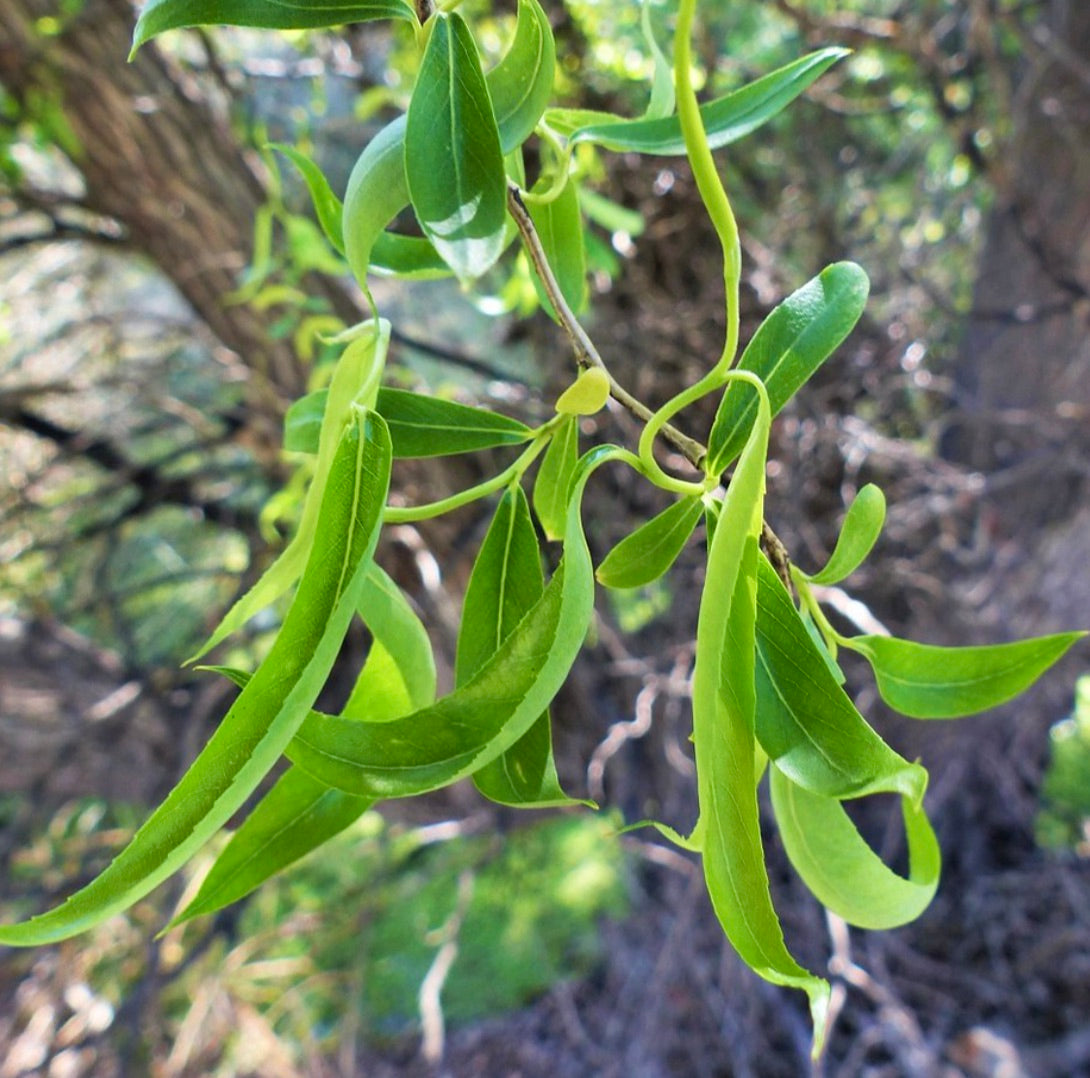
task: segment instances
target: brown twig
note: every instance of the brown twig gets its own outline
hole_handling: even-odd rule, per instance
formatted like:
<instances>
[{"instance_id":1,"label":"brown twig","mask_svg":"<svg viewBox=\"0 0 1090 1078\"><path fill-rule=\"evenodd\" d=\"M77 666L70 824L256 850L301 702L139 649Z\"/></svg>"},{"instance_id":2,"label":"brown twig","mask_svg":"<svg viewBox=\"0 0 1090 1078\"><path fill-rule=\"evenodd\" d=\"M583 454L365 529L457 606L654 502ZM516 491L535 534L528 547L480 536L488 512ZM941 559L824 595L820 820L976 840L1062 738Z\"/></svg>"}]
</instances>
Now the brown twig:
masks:
<instances>
[{"instance_id":1,"label":"brown twig","mask_svg":"<svg viewBox=\"0 0 1090 1078\"><path fill-rule=\"evenodd\" d=\"M638 419L647 422L653 415L652 411L620 385L609 370L593 342L566 302L538 235L535 226L517 185L508 183L508 208L519 232L528 256L561 325L569 339L578 365L582 369L596 367L604 371L609 380L611 396ZM794 594L790 571L790 561L787 549L765 521L762 526L761 547L789 591ZM702 470L707 453L706 446L666 423L659 432L695 469Z\"/></svg>"}]
</instances>

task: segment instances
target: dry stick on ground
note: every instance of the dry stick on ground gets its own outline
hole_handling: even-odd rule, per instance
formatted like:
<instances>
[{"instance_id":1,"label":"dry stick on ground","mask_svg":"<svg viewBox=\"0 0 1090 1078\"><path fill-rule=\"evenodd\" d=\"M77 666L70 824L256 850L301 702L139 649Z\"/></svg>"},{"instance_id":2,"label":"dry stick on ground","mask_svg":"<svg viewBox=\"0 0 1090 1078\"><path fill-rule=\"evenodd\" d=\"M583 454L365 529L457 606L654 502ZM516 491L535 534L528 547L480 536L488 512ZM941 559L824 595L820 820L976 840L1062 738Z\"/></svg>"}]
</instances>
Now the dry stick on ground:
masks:
<instances>
[{"instance_id":1,"label":"dry stick on ground","mask_svg":"<svg viewBox=\"0 0 1090 1078\"><path fill-rule=\"evenodd\" d=\"M608 377L611 397L644 423L652 418L652 411L620 385L609 370L593 342L566 302L549 262L531 217L517 185L508 183L508 207L517 227L529 258L572 346L578 366L583 369L600 368ZM789 591L794 594L787 549L768 524L762 522L761 547ZM701 470L708 451L704 445L667 423L661 427L661 436L673 445L695 469Z\"/></svg>"}]
</instances>

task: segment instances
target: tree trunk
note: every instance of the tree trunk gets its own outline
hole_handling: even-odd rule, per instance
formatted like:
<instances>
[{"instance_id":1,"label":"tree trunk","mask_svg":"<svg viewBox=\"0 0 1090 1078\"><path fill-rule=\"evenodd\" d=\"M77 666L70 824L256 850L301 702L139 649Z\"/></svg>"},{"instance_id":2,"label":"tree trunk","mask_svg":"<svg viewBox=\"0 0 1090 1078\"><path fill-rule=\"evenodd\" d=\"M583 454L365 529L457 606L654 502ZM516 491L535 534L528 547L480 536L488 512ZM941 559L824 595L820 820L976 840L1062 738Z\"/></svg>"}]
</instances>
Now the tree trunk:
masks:
<instances>
[{"instance_id":1,"label":"tree trunk","mask_svg":"<svg viewBox=\"0 0 1090 1078\"><path fill-rule=\"evenodd\" d=\"M1012 137L1004 154L1006 179L989 222L975 287L974 313L968 322L955 375L960 395L961 417L944 444L949 456L996 478L988 509L999 535L1032 545L1042 526L1071 518L1078 506L1078 495L1086 491L1086 455L1090 431L1090 4L1054 2L1027 43L1030 61L1016 93Z\"/></svg>"},{"instance_id":2,"label":"tree trunk","mask_svg":"<svg viewBox=\"0 0 1090 1078\"><path fill-rule=\"evenodd\" d=\"M269 338L265 315L247 305L225 305L223 297L238 286L238 274L250 261L254 215L264 198L261 184L225 123L201 96L196 85L168 63L154 45L142 47L132 63L126 62L134 22L131 0L87 0L77 17L60 16L58 0L0 0L0 82L31 115L44 100L58 107L79 148L74 160L86 183L85 206L117 221L127 230L129 243L162 269L220 341L237 354L258 376L257 391L292 400L303 388L304 376L290 341ZM323 282L337 312L348 316L355 308L342 290ZM40 32L34 25L46 16L57 18L63 29L52 37Z\"/></svg>"}]
</instances>

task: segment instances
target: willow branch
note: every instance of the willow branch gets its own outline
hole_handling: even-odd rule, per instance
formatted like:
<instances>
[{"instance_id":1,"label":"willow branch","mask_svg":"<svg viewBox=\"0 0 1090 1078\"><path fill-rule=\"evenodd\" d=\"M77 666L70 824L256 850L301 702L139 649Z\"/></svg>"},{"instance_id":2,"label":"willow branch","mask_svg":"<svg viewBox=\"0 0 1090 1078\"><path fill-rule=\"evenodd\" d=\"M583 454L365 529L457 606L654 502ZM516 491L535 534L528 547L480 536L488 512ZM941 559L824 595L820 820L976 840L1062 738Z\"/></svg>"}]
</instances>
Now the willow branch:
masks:
<instances>
[{"instance_id":1,"label":"willow branch","mask_svg":"<svg viewBox=\"0 0 1090 1078\"><path fill-rule=\"evenodd\" d=\"M561 325L569 339L578 365L582 369L596 367L604 371L609 380L611 396L634 416L646 423L653 415L652 411L620 385L609 370L593 342L566 302L517 185L508 183L508 206L519 232L528 256ZM762 549L789 591L795 593L790 571L790 559L787 549L767 522L763 522L760 542ZM704 445L667 423L660 430L662 437L671 443L694 468L701 470L708 451Z\"/></svg>"}]
</instances>

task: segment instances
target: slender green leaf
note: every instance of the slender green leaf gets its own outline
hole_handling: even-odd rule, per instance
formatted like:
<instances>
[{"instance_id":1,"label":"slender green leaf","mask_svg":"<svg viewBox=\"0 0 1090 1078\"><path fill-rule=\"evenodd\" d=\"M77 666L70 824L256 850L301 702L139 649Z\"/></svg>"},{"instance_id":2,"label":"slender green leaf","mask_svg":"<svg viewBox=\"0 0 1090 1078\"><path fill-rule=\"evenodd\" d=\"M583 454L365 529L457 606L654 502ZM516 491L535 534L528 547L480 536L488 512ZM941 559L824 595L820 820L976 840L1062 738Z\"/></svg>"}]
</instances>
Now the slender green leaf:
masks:
<instances>
[{"instance_id":1,"label":"slender green leaf","mask_svg":"<svg viewBox=\"0 0 1090 1078\"><path fill-rule=\"evenodd\" d=\"M610 588L630 588L644 586L659 578L670 568L685 545L703 514L704 506L701 497L693 496L681 499L642 525L616 545L600 564L596 574L599 582Z\"/></svg>"},{"instance_id":2,"label":"slender green leaf","mask_svg":"<svg viewBox=\"0 0 1090 1078\"><path fill-rule=\"evenodd\" d=\"M851 262L834 263L775 308L754 335L739 361L738 368L755 372L766 384L774 416L849 334L863 312L870 285L864 271ZM742 448L754 420L757 406L752 392L740 385L728 385L719 407L709 440L708 474L717 474L727 467Z\"/></svg>"},{"instance_id":3,"label":"slender green leaf","mask_svg":"<svg viewBox=\"0 0 1090 1078\"><path fill-rule=\"evenodd\" d=\"M266 880L345 829L373 804L373 799L355 796L323 785L298 767L290 767L247 817L218 858L193 899L172 925L215 911L244 897ZM379 567L370 564L360 598L359 612L373 635L372 649L342 714L347 718L378 722L391 721L435 700L435 665L428 635L400 589ZM235 671L222 671L244 689L250 677Z\"/></svg>"},{"instance_id":4,"label":"slender green leaf","mask_svg":"<svg viewBox=\"0 0 1090 1078\"><path fill-rule=\"evenodd\" d=\"M423 278L442 276L450 271L427 239L385 233L384 228L410 203L405 168L405 140L406 116L400 116L380 130L365 147L350 174L345 196L343 214L343 235L345 255L356 281L365 286L368 271Z\"/></svg>"},{"instance_id":5,"label":"slender green leaf","mask_svg":"<svg viewBox=\"0 0 1090 1078\"><path fill-rule=\"evenodd\" d=\"M506 177L498 127L474 39L460 13L433 15L434 20L409 108L405 130L405 173L413 209L424 233L461 280L479 277L496 261L503 249L506 219Z\"/></svg>"},{"instance_id":6,"label":"slender green leaf","mask_svg":"<svg viewBox=\"0 0 1090 1078\"><path fill-rule=\"evenodd\" d=\"M313 476L305 499L299 526L294 537L256 583L233 605L207 640L189 661L194 662L289 590L301 573L315 538L319 509L331 463L346 423L352 421L355 405L371 406L374 402L388 352L391 327L384 319L364 325L357 336L348 343L334 370L327 393L327 401L321 426Z\"/></svg>"},{"instance_id":7,"label":"slender green leaf","mask_svg":"<svg viewBox=\"0 0 1090 1078\"><path fill-rule=\"evenodd\" d=\"M583 226L576 182L570 176L556 199L542 203L527 199L527 205L549 264L554 274L562 296L574 313L579 314L586 307L588 293L586 278L587 268ZM559 320L536 273L531 276L542 306L554 320Z\"/></svg>"},{"instance_id":8,"label":"slender green leaf","mask_svg":"<svg viewBox=\"0 0 1090 1078\"><path fill-rule=\"evenodd\" d=\"M937 889L941 868L941 851L924 810L903 797L902 810L909 851L909 875L907 880L893 872L873 851L859 833L839 801L806 791L773 767L771 775L772 804L786 852L797 872L816 897L831 911L849 923L864 928L878 930L894 928L914 920L927 908Z\"/></svg>"},{"instance_id":9,"label":"slender green leaf","mask_svg":"<svg viewBox=\"0 0 1090 1078\"><path fill-rule=\"evenodd\" d=\"M816 584L835 584L845 579L866 559L880 535L885 519L886 504L884 495L879 487L873 484L866 484L857 494L846 514L834 551L825 567L810 578Z\"/></svg>"},{"instance_id":10,"label":"slender green leaf","mask_svg":"<svg viewBox=\"0 0 1090 1078\"><path fill-rule=\"evenodd\" d=\"M804 990L809 997L817 1052L824 1032L829 986L800 966L788 952L771 898L761 839L756 788L757 745L754 732L755 695L754 664L756 605L756 567L761 526L770 413L763 403L729 487L709 551L707 575L699 613L693 688L694 741L700 816L692 838L701 845L708 892L721 925L740 956L757 974L774 983Z\"/></svg>"},{"instance_id":11,"label":"slender green leaf","mask_svg":"<svg viewBox=\"0 0 1090 1078\"><path fill-rule=\"evenodd\" d=\"M583 642L593 609L593 571L579 513L582 492L589 475L602 463L621 454L608 445L589 452L577 469L571 484L562 560L545 590L492 657L469 682L429 707L387 724L360 723L312 712L289 747L288 756L323 782L361 796L402 797L438 788L475 772L508 749L532 727L561 686Z\"/></svg>"},{"instance_id":12,"label":"slender green leaf","mask_svg":"<svg viewBox=\"0 0 1090 1078\"><path fill-rule=\"evenodd\" d=\"M382 129L365 147L350 176L345 197L343 219L345 254L355 278L364 285L368 273L424 279L447 275L452 271L427 239L385 232L387 225L411 202L405 166L406 116L399 117ZM551 30L546 43L541 40L540 7L524 1L520 8L515 39L506 57L485 77L496 113L501 149L518 147L528 134L526 126L538 105L544 83L550 86L554 64ZM535 54L540 65L531 78Z\"/></svg>"},{"instance_id":13,"label":"slender green leaf","mask_svg":"<svg viewBox=\"0 0 1090 1078\"><path fill-rule=\"evenodd\" d=\"M323 419L329 394L328 388L309 393L293 402L289 407L285 415L284 426L284 447L285 451L316 454L318 450Z\"/></svg>"},{"instance_id":14,"label":"slender green leaf","mask_svg":"<svg viewBox=\"0 0 1090 1078\"><path fill-rule=\"evenodd\" d=\"M372 565L364 585L359 608L360 616L373 636L372 653L379 647L391 660L393 667L388 676L397 680L400 689L385 689L380 693L386 701L379 709L375 705L375 694L380 690L374 675L367 675L370 658L360 675L343 710L344 717L369 721L380 721L430 705L435 699L437 678L434 654L426 628L397 584L378 566Z\"/></svg>"},{"instance_id":15,"label":"slender green leaf","mask_svg":"<svg viewBox=\"0 0 1090 1078\"><path fill-rule=\"evenodd\" d=\"M343 205L332 189L328 181L316 163L296 148L285 144L274 143L269 146L286 156L295 166L305 180L323 234L338 253L344 255L343 228Z\"/></svg>"},{"instance_id":16,"label":"slender green leaf","mask_svg":"<svg viewBox=\"0 0 1090 1078\"><path fill-rule=\"evenodd\" d=\"M310 29L383 19L415 20L415 12L408 0L149 0L142 10L134 32L133 52L153 37L173 29L205 25L228 25L275 29Z\"/></svg>"},{"instance_id":17,"label":"slender green leaf","mask_svg":"<svg viewBox=\"0 0 1090 1078\"><path fill-rule=\"evenodd\" d=\"M857 636L844 641L845 645L865 656L873 667L881 696L889 706L903 714L919 719L948 719L974 714L1000 705L1020 694L1066 653L1073 643L1087 635L1083 632L1068 632L992 646L948 647L922 644L883 636Z\"/></svg>"},{"instance_id":18,"label":"slender green leaf","mask_svg":"<svg viewBox=\"0 0 1090 1078\"><path fill-rule=\"evenodd\" d=\"M499 131L502 152L505 156L522 144L532 133L551 97L556 63L554 38L548 19L537 0L519 0L515 35L510 47L495 69L488 73L487 81Z\"/></svg>"},{"instance_id":19,"label":"slender green leaf","mask_svg":"<svg viewBox=\"0 0 1090 1078\"><path fill-rule=\"evenodd\" d=\"M641 15L641 31L653 61L652 87L648 104L643 119L648 120L658 120L668 117L674 112L675 104L672 64L659 47L651 23L651 0L643 0Z\"/></svg>"},{"instance_id":20,"label":"slender green leaf","mask_svg":"<svg viewBox=\"0 0 1090 1078\"><path fill-rule=\"evenodd\" d=\"M60 906L25 923L0 927L0 945L39 945L71 937L124 910L176 871L238 810L285 749L326 680L358 602L380 525L389 479L391 452L384 422L377 416L358 409L354 420L345 429L327 477L319 518L319 536L304 570L295 600L267 657L188 772L115 860L93 881Z\"/></svg>"},{"instance_id":21,"label":"slender green leaf","mask_svg":"<svg viewBox=\"0 0 1090 1078\"><path fill-rule=\"evenodd\" d=\"M834 63L848 54L848 49L826 48L808 55L700 108L710 147L717 149L748 135L774 117L803 92ZM585 116L566 114L564 110L548 110L545 121L562 133L569 133L570 142L592 142L612 151L673 156L687 153L677 116L656 119L625 120L607 115L603 118L580 123ZM573 118L577 125L571 129Z\"/></svg>"},{"instance_id":22,"label":"slender green leaf","mask_svg":"<svg viewBox=\"0 0 1090 1078\"><path fill-rule=\"evenodd\" d=\"M588 219L610 233L623 232L632 237L640 236L644 231L646 226L644 218L639 212L626 207L586 187L579 187L578 191L581 208Z\"/></svg>"},{"instance_id":23,"label":"slender green leaf","mask_svg":"<svg viewBox=\"0 0 1090 1078\"><path fill-rule=\"evenodd\" d=\"M465 595L455 669L456 686L466 685L495 653L541 596L544 586L540 552L526 497L520 486L505 491L476 560ZM477 789L488 798L502 804L524 807L540 807L575 803L561 789L552 753L550 717L546 711L512 747L472 776Z\"/></svg>"},{"instance_id":24,"label":"slender green leaf","mask_svg":"<svg viewBox=\"0 0 1090 1078\"><path fill-rule=\"evenodd\" d=\"M567 491L578 460L578 416L567 416L559 425L544 455L533 489L533 507L547 538L554 540L561 538L564 532L568 503Z\"/></svg>"},{"instance_id":25,"label":"slender green leaf","mask_svg":"<svg viewBox=\"0 0 1090 1078\"><path fill-rule=\"evenodd\" d=\"M827 659L808 632L785 587L766 558L758 562L758 597L756 638L757 738L772 762L794 782L817 794L842 798L878 792L900 792L918 805L926 788L927 776L921 765L909 763L888 747L858 712L830 670Z\"/></svg>"},{"instance_id":26,"label":"slender green leaf","mask_svg":"<svg viewBox=\"0 0 1090 1078\"><path fill-rule=\"evenodd\" d=\"M451 401L402 390L384 388L379 391L377 407L388 422L396 458L422 458L462 453L500 446L522 444L531 439L533 432L519 421L501 414Z\"/></svg>"}]
</instances>

